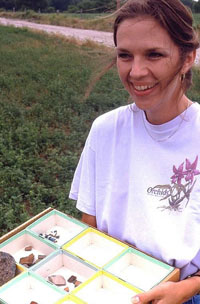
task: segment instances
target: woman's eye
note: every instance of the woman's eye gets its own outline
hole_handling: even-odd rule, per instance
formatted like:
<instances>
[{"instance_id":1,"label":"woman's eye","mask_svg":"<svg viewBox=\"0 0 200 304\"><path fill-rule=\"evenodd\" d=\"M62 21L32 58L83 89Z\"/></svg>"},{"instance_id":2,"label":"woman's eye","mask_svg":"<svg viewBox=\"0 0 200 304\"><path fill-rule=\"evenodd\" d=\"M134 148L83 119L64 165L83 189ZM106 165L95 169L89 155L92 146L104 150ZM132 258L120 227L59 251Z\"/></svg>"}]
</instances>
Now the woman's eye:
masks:
<instances>
[{"instance_id":1,"label":"woman's eye","mask_svg":"<svg viewBox=\"0 0 200 304\"><path fill-rule=\"evenodd\" d=\"M156 52L152 52L148 54L148 57L154 59L156 59L162 57L164 56L160 53Z\"/></svg>"},{"instance_id":2,"label":"woman's eye","mask_svg":"<svg viewBox=\"0 0 200 304\"><path fill-rule=\"evenodd\" d=\"M127 53L118 53L118 55L117 56L122 59L129 59L132 57Z\"/></svg>"}]
</instances>

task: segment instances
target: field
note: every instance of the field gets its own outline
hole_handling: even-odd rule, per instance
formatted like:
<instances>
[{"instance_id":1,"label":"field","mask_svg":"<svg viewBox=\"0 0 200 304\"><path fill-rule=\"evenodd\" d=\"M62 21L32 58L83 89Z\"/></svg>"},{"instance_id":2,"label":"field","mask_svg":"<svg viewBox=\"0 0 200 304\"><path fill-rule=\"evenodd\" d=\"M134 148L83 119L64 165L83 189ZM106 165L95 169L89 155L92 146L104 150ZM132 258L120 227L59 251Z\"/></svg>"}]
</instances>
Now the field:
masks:
<instances>
[{"instance_id":1,"label":"field","mask_svg":"<svg viewBox=\"0 0 200 304\"><path fill-rule=\"evenodd\" d=\"M74 202L68 199L69 190L73 174L91 124L95 117L108 110L123 104L127 103L127 95L120 84L115 68L111 69L97 84L88 99L84 97L92 78L100 72L99 68L108 63L113 58L113 53L108 49L96 46L91 43L80 45L64 39L31 32L25 29L18 29L10 27L0 27L0 37L1 41L0 50L0 146L0 235L13 228L31 216L50 206L78 217Z\"/></svg>"},{"instance_id":2,"label":"field","mask_svg":"<svg viewBox=\"0 0 200 304\"><path fill-rule=\"evenodd\" d=\"M4 17L20 19L25 19L30 21L39 23L55 25L64 26L75 28L86 29L90 29L104 31L112 31L112 28L114 17L115 16L103 14L99 15L91 14L76 14L62 13L40 14L30 10L29 10L25 12L6 12L4 11L0 12L0 17Z\"/></svg>"},{"instance_id":3,"label":"field","mask_svg":"<svg viewBox=\"0 0 200 304\"><path fill-rule=\"evenodd\" d=\"M111 68L96 84L88 98L84 98L87 89L103 67L110 63L114 55L110 49L90 43L80 44L61 38L10 27L0 27L0 114L0 236L41 211L50 206L76 217L80 216L73 201L68 199L68 195L73 175L87 135L93 120L101 114L128 102L128 97L119 80L115 67ZM200 71L195 69L194 86L188 95L194 100L200 100Z\"/></svg>"},{"instance_id":4,"label":"field","mask_svg":"<svg viewBox=\"0 0 200 304\"><path fill-rule=\"evenodd\" d=\"M30 21L39 23L57 25L77 28L84 29L89 29L112 32L113 26L114 14L110 13L111 14L71 14L66 12L60 13L38 13L31 10L28 10L24 12L20 11L18 12L4 11L0 11L0 17L4 17L20 19L25 19ZM200 33L200 14L193 14L194 18L194 23L196 28Z\"/></svg>"}]
</instances>

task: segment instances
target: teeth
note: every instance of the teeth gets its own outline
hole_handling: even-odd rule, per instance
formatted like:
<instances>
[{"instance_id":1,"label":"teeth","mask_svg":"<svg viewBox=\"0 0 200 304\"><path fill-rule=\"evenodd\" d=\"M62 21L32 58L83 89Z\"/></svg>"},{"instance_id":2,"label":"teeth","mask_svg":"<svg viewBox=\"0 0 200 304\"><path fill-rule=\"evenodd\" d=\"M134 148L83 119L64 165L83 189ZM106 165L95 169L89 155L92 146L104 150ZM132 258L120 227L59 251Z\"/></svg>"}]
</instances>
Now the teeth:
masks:
<instances>
[{"instance_id":1,"label":"teeth","mask_svg":"<svg viewBox=\"0 0 200 304\"><path fill-rule=\"evenodd\" d=\"M143 91L151 88L155 85L147 85L145 86L135 86L135 89L139 91Z\"/></svg>"}]
</instances>

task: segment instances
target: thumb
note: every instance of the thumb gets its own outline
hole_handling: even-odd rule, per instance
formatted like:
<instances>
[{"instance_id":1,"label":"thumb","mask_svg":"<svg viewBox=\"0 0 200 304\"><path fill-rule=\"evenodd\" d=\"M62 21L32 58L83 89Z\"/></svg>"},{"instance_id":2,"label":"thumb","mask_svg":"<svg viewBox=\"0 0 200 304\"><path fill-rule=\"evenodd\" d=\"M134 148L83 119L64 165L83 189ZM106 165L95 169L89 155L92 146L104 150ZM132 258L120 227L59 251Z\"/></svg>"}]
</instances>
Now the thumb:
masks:
<instances>
[{"instance_id":1,"label":"thumb","mask_svg":"<svg viewBox=\"0 0 200 304\"><path fill-rule=\"evenodd\" d=\"M134 304L141 303L140 300L139 296L135 296L131 298L131 303Z\"/></svg>"},{"instance_id":2,"label":"thumb","mask_svg":"<svg viewBox=\"0 0 200 304\"><path fill-rule=\"evenodd\" d=\"M131 303L134 304L145 304L149 303L153 300L155 299L152 294L151 292L146 292L135 296L131 298Z\"/></svg>"}]
</instances>

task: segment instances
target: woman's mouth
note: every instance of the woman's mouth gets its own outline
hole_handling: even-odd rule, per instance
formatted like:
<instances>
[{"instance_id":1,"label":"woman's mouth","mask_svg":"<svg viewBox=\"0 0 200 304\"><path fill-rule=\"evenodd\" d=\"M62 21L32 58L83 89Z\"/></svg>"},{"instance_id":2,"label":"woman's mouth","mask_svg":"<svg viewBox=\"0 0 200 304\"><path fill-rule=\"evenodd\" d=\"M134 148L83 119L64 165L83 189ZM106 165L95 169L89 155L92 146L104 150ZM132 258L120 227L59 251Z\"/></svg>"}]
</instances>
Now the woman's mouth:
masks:
<instances>
[{"instance_id":1,"label":"woman's mouth","mask_svg":"<svg viewBox=\"0 0 200 304\"><path fill-rule=\"evenodd\" d=\"M137 96L142 96L150 94L156 86L158 84L156 83L157 84L147 85L134 85L134 91Z\"/></svg>"}]
</instances>

